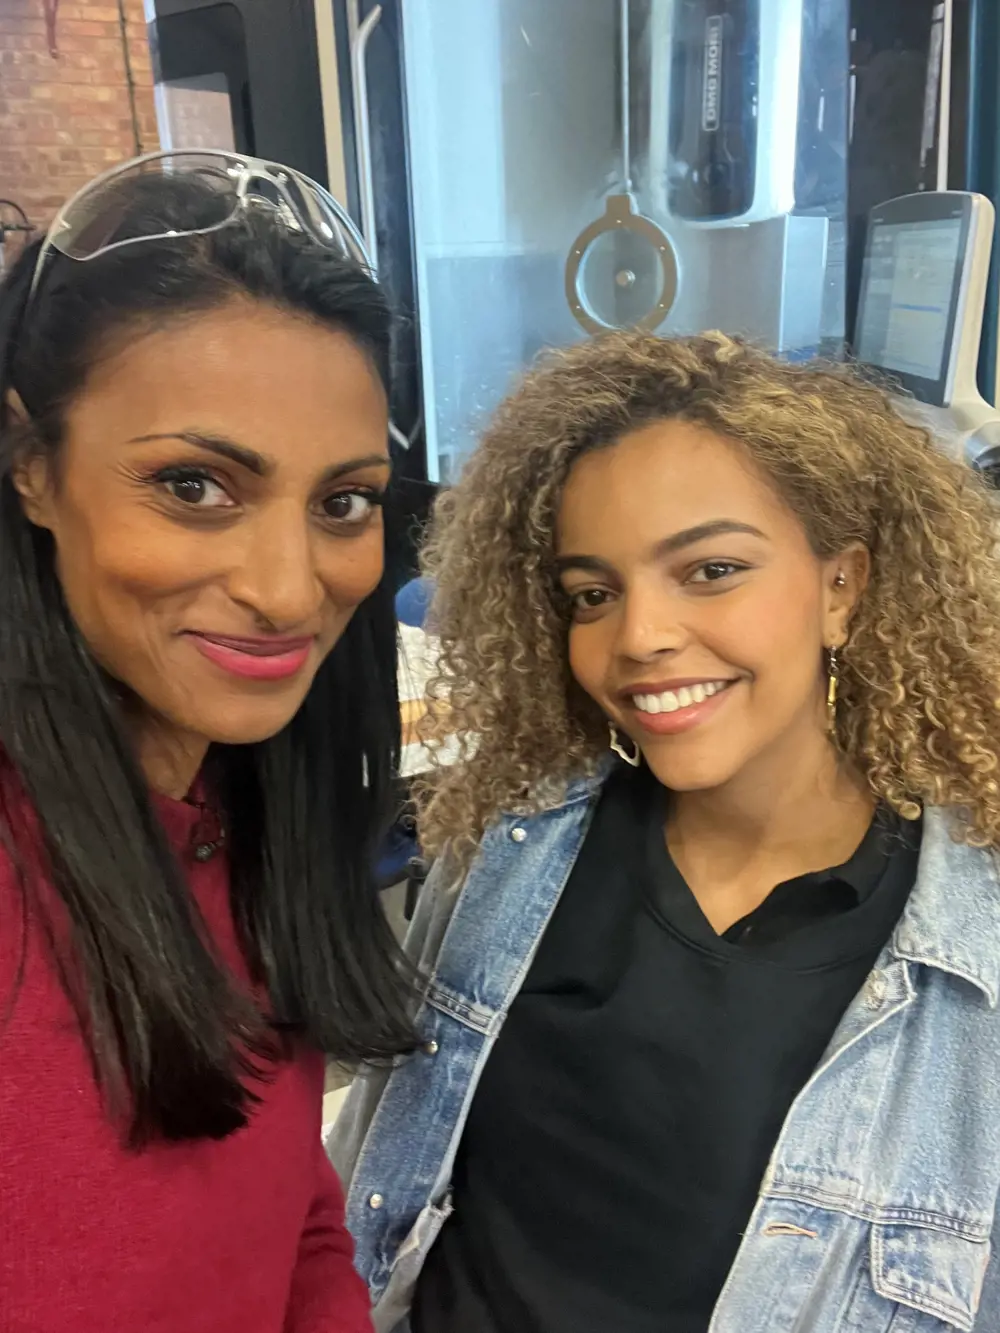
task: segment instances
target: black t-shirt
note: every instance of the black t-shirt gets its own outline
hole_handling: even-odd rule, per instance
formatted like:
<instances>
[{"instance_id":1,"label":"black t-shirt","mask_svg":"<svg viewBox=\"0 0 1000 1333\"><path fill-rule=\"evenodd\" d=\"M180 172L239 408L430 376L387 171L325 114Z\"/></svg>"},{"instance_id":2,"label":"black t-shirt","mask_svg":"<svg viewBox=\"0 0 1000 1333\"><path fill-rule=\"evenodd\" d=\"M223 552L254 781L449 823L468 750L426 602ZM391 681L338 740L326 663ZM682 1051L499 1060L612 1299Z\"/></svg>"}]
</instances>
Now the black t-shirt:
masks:
<instances>
[{"instance_id":1,"label":"black t-shirt","mask_svg":"<svg viewBox=\"0 0 1000 1333\"><path fill-rule=\"evenodd\" d=\"M456 1162L452 1214L420 1275L412 1321L419 1333L704 1333L756 1199L766 1165L792 1101L818 1063L845 1009L859 990L900 915L915 878L921 828L880 810L856 854L843 866L780 884L759 907L720 936L713 931L668 853L664 837L666 795L644 770L618 772L605 789L575 868L477 1088Z\"/></svg>"}]
</instances>

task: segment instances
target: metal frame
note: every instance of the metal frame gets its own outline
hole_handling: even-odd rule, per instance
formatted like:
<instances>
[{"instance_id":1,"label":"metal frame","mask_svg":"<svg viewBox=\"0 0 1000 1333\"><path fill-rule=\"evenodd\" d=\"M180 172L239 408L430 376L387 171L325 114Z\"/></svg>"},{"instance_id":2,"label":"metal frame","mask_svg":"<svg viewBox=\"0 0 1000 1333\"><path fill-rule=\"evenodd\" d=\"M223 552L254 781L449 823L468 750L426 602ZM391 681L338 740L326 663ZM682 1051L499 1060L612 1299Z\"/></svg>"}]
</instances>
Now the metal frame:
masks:
<instances>
[{"instance_id":1,"label":"metal frame","mask_svg":"<svg viewBox=\"0 0 1000 1333\"><path fill-rule=\"evenodd\" d=\"M399 0L325 0L332 6L342 121L347 202L376 265L379 279L385 285L401 318L397 324L393 388L393 418L403 424L396 443L407 451L397 460L396 478L405 487L425 487L427 474L419 368L421 355L412 229L409 147L405 105L405 67ZM384 170L387 155L390 181L375 181L376 159ZM419 522L424 518L426 504L421 495L412 506ZM376 126L379 140L372 142Z\"/></svg>"},{"instance_id":2,"label":"metal frame","mask_svg":"<svg viewBox=\"0 0 1000 1333\"><path fill-rule=\"evenodd\" d=\"M618 230L628 230L644 238L658 254L661 273L661 288L657 302L643 319L633 326L650 332L661 324L675 301L678 283L678 268L676 254L665 232L647 217L635 211L631 194L615 194L608 198L605 214L590 224L577 236L570 249L565 271L565 296L574 317L587 332L599 333L615 327L598 319L588 307L586 298L581 289L581 272L588 250L601 235Z\"/></svg>"},{"instance_id":3,"label":"metal frame","mask_svg":"<svg viewBox=\"0 0 1000 1333\"><path fill-rule=\"evenodd\" d=\"M372 34L382 19L382 6L378 3L361 21L359 10L359 0L347 0L347 16L351 71L351 84L354 125L354 145L361 219L361 230L368 253L377 270L378 254L369 113L367 62L368 45Z\"/></svg>"}]
</instances>

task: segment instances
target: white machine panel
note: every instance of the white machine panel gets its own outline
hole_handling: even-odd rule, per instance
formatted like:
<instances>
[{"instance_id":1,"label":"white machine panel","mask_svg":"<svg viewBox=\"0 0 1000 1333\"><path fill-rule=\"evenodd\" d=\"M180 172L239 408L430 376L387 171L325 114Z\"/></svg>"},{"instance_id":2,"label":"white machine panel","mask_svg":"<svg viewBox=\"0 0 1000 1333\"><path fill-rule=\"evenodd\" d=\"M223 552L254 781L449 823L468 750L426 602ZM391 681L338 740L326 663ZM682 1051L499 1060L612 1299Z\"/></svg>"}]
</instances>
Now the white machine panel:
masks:
<instances>
[{"instance_id":1,"label":"white machine panel","mask_svg":"<svg viewBox=\"0 0 1000 1333\"><path fill-rule=\"evenodd\" d=\"M873 209L869 222L854 344L856 360L888 375L901 388L904 410L930 428L945 444L1000 485L1000 413L982 397L976 384L983 316L995 221L993 205L983 195L949 191L902 196Z\"/></svg>"}]
</instances>

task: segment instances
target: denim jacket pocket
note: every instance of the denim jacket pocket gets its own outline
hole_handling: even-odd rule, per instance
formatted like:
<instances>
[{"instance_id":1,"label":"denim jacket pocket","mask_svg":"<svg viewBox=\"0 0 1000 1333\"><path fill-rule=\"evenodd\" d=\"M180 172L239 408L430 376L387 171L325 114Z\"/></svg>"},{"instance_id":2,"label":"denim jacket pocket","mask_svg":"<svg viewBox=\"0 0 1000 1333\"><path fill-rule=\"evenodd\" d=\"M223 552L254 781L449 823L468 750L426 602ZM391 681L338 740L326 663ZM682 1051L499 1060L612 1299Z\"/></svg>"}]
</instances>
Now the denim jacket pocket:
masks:
<instances>
[{"instance_id":1,"label":"denim jacket pocket","mask_svg":"<svg viewBox=\"0 0 1000 1333\"><path fill-rule=\"evenodd\" d=\"M891 1333L930 1333L942 1326L973 1333L991 1248L988 1239L978 1240L965 1235L928 1226L893 1224L875 1224L871 1230L871 1265L872 1285L879 1296L896 1303L900 1307L891 1325ZM921 1316L931 1317L932 1323Z\"/></svg>"},{"instance_id":2,"label":"denim jacket pocket","mask_svg":"<svg viewBox=\"0 0 1000 1333\"><path fill-rule=\"evenodd\" d=\"M406 1327L404 1322L412 1304L417 1280L430 1250L453 1210L450 1194L439 1204L430 1203L421 1211L409 1233L400 1245L390 1268L388 1281L376 1304L373 1317L376 1333L393 1333Z\"/></svg>"}]
</instances>

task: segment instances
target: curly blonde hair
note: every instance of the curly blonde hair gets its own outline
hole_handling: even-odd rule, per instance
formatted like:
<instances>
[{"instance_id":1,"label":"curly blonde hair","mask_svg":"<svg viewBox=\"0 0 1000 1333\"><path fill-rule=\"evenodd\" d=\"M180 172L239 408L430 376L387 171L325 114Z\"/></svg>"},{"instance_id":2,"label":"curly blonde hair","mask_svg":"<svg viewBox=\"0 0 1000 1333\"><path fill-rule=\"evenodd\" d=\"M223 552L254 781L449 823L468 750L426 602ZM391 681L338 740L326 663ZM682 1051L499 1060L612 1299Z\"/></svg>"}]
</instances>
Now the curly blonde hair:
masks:
<instances>
[{"instance_id":1,"label":"curly blonde hair","mask_svg":"<svg viewBox=\"0 0 1000 1333\"><path fill-rule=\"evenodd\" d=\"M425 571L437 583L433 615L441 646L440 672L431 686L430 738L465 737L458 763L435 771L419 791L423 837L430 851L471 846L503 811L529 812L539 806L538 791L593 770L607 747L606 721L571 678L568 665L568 628L553 569L556 511L569 468L582 453L614 443L623 433L664 418L696 423L740 444L798 516L818 557L826 559L858 540L872 553L871 577L852 618L840 683L837 741L878 797L909 819L926 804L956 808L961 837L973 845L1000 847L1000 571L996 558L996 496L969 466L944 456L926 431L903 420L884 391L840 366L785 363L724 334L671 339L616 333L544 357L500 408L457 485L441 497L424 554Z\"/></svg>"}]
</instances>

